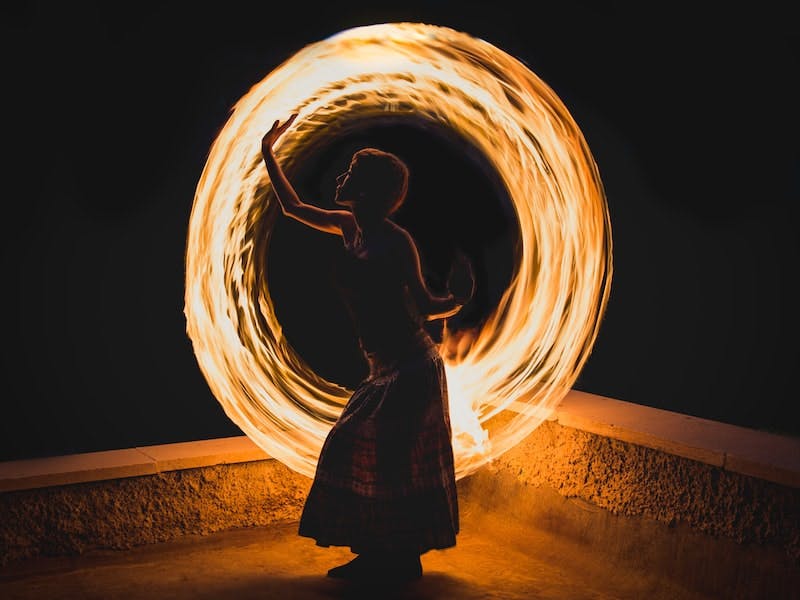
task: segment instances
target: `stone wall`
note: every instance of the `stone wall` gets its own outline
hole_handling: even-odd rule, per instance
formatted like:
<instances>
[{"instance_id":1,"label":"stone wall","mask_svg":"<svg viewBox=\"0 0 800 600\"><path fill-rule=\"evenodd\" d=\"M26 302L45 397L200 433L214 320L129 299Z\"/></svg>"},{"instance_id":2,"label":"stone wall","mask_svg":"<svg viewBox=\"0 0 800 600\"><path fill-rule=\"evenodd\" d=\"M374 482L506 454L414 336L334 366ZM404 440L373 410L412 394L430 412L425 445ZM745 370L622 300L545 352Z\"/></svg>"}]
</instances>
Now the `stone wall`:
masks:
<instances>
[{"instance_id":1,"label":"stone wall","mask_svg":"<svg viewBox=\"0 0 800 600\"><path fill-rule=\"evenodd\" d=\"M551 421L544 423L522 443L462 482L461 497L478 505L480 511L499 513L525 527L544 529L588 547L607 558L610 566L616 564L643 570L714 598L724 590L726 598L790 598L800 586L800 489L764 480L665 452L563 426Z\"/></svg>"},{"instance_id":2,"label":"stone wall","mask_svg":"<svg viewBox=\"0 0 800 600\"><path fill-rule=\"evenodd\" d=\"M126 549L136 545L167 541L189 534L206 534L231 528L265 526L275 522L297 520L310 484L309 479L293 472L276 460L266 460L183 469L147 475L6 492L0 495L0 564L31 557L78 554L93 549Z\"/></svg>"}]
</instances>

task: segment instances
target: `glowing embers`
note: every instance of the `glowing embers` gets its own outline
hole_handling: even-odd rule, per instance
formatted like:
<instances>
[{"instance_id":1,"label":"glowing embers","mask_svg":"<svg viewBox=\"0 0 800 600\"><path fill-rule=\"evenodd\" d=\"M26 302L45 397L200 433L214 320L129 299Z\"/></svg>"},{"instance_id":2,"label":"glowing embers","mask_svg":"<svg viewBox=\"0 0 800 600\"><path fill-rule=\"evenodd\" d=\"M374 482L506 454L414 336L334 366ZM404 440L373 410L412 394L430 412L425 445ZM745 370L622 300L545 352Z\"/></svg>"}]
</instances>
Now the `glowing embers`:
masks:
<instances>
[{"instance_id":1,"label":"glowing embers","mask_svg":"<svg viewBox=\"0 0 800 600\"><path fill-rule=\"evenodd\" d=\"M573 385L592 348L608 298L612 271L610 221L599 174L583 135L556 94L522 63L487 42L448 28L414 23L396 23L353 28L301 49L240 98L212 147L196 191L187 240L185 309L187 328L200 368L227 415L266 452L298 472L312 477L323 440L351 392L314 374L284 338L272 304L265 274L271 227L278 208L260 155L260 139L273 122L298 111L299 117L275 149L287 173L315 145L352 130L366 119L414 120L457 132L483 153L505 185L515 208L520 230L519 262L507 291L458 361L447 361L457 478L463 477L515 445L544 420Z\"/></svg>"}]
</instances>

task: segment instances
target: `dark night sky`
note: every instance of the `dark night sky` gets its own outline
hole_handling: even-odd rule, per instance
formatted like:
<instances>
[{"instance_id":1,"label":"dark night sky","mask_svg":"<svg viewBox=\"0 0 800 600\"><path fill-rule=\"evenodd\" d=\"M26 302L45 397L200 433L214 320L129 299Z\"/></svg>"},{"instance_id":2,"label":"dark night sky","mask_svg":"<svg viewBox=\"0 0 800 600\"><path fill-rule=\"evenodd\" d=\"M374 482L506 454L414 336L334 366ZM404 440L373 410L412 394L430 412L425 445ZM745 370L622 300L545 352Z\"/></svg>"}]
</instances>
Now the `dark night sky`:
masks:
<instances>
[{"instance_id":1,"label":"dark night sky","mask_svg":"<svg viewBox=\"0 0 800 600\"><path fill-rule=\"evenodd\" d=\"M2 9L4 191L1 258L4 282L3 413L0 423L0 460L240 435L210 392L194 358L183 315L185 237L195 188L210 146L237 99L298 49L349 27L388 21L416 21L450 26L483 38L522 60L560 95L585 135L599 167L609 203L614 243L614 274L609 305L593 352L575 387L588 392L746 426L797 435L798 301L796 288L800 186L798 151L798 32L788 11L760 2L758 12L728 4L701 12L687 3L569 2L546 3L436 1L378 7L373 3L295 4L276 9L272 3L129 4L25 3ZM464 157L405 130L372 133L415 154L419 182L432 182L431 163L452 179L444 197L483 185L477 173L456 183ZM301 303L283 286L287 334L322 372L356 368L331 363L319 330L328 312L303 320L287 308ZM481 243L502 245L509 234L498 215L498 198L467 205L459 216L461 230ZM290 224L276 229L276 244L291 238ZM426 236L410 207L404 218ZM277 263L276 277L297 266ZM495 226L483 239L478 224Z\"/></svg>"}]
</instances>

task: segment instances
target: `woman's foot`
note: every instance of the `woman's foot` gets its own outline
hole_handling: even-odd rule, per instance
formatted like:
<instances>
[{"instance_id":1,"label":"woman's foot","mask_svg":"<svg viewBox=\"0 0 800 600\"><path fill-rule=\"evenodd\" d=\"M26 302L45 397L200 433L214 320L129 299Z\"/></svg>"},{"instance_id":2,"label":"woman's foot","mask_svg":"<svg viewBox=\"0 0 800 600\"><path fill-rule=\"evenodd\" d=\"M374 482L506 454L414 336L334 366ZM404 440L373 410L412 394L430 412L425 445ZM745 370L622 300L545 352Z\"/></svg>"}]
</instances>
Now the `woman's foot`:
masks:
<instances>
[{"instance_id":1,"label":"woman's foot","mask_svg":"<svg viewBox=\"0 0 800 600\"><path fill-rule=\"evenodd\" d=\"M330 569L327 573L328 577L343 579L354 579L363 578L370 570L368 563L368 557L364 555L358 555L347 563L338 566Z\"/></svg>"},{"instance_id":2,"label":"woman's foot","mask_svg":"<svg viewBox=\"0 0 800 600\"><path fill-rule=\"evenodd\" d=\"M397 582L410 581L422 578L422 567L419 555L413 554L371 554L367 555L361 554L349 562L330 569L327 574L329 577L348 580Z\"/></svg>"},{"instance_id":3,"label":"woman's foot","mask_svg":"<svg viewBox=\"0 0 800 600\"><path fill-rule=\"evenodd\" d=\"M390 558L386 565L386 572L385 576L393 581L410 581L418 579L422 577L422 567L419 555L415 554L411 555L401 555Z\"/></svg>"}]
</instances>

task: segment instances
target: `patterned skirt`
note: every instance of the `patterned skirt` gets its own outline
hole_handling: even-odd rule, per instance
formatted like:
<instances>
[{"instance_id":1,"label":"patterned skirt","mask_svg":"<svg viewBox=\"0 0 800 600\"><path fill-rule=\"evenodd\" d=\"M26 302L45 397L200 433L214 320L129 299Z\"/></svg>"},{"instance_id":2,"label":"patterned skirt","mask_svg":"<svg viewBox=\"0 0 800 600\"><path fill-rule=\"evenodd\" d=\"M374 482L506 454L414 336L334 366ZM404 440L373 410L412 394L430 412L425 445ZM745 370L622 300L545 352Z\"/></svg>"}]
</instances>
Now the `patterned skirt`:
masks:
<instances>
[{"instance_id":1,"label":"patterned skirt","mask_svg":"<svg viewBox=\"0 0 800 600\"><path fill-rule=\"evenodd\" d=\"M321 451L314 480L305 503L299 526L299 535L312 538L321 546L349 546L354 553L398 550L422 553L454 546L459 527L459 521L446 380L443 361L433 344L388 368L378 369L357 387L328 435Z\"/></svg>"}]
</instances>

